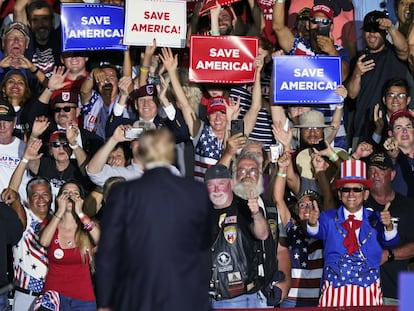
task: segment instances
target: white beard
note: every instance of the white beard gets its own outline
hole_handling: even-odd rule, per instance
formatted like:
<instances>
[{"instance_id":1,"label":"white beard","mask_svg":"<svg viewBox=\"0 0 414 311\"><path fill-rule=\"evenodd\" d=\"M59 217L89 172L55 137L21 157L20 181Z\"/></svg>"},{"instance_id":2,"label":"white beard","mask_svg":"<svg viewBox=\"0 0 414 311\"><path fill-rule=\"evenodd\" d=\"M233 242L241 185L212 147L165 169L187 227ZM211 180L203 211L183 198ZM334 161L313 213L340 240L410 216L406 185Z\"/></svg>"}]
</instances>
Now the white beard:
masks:
<instances>
[{"instance_id":1,"label":"white beard","mask_svg":"<svg viewBox=\"0 0 414 311\"><path fill-rule=\"evenodd\" d=\"M253 196L254 197L258 197L261 193L262 195L264 189L263 184L263 179L261 174L256 184L250 177L246 177L240 181L238 181L234 180L234 187L233 192L240 197L246 200L247 200Z\"/></svg>"}]
</instances>

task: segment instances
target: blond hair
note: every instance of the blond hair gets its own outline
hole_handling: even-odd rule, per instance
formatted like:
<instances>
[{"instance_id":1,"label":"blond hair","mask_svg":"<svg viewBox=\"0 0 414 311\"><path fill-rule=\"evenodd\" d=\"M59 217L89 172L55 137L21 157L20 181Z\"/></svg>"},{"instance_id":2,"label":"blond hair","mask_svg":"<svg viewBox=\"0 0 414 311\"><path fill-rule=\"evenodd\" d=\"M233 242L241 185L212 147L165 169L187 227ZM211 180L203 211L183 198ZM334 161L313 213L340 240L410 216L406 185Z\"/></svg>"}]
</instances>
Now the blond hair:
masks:
<instances>
[{"instance_id":1,"label":"blond hair","mask_svg":"<svg viewBox=\"0 0 414 311\"><path fill-rule=\"evenodd\" d=\"M158 162L172 164L175 158L175 140L173 134L169 130L160 128L162 129L158 129L146 131L140 136L139 141L139 147L138 154L141 159L145 164Z\"/></svg>"}]
</instances>

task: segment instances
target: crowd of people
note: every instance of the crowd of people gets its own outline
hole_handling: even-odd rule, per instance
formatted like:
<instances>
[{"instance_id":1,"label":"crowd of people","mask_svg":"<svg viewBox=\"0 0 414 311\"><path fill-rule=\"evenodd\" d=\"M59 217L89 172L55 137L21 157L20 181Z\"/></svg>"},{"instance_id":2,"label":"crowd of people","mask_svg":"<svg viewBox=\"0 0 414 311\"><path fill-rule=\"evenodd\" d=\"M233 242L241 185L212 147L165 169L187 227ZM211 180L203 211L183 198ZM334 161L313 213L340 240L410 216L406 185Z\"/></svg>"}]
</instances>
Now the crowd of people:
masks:
<instances>
[{"instance_id":1,"label":"crowd of people","mask_svg":"<svg viewBox=\"0 0 414 311\"><path fill-rule=\"evenodd\" d=\"M124 51L62 51L61 2L99 3L124 6L121 0L58 1L54 0L0 0L1 36L0 71L0 311L55 310L109 311L122 310L179 310L235 308L276 308L398 305L399 273L410 270L414 255L414 231L410 227L414 220L414 111L410 109L414 91L414 1L302 0L243 0L222 6L218 2L200 16L202 2L187 2L188 35L257 37L259 49L254 61L255 81L245 84L197 83L189 80L189 45L181 49L159 48L155 39L149 47L130 46ZM341 84L334 91L343 102L327 104L273 104L273 59L282 55L340 57Z\"/></svg>"}]
</instances>

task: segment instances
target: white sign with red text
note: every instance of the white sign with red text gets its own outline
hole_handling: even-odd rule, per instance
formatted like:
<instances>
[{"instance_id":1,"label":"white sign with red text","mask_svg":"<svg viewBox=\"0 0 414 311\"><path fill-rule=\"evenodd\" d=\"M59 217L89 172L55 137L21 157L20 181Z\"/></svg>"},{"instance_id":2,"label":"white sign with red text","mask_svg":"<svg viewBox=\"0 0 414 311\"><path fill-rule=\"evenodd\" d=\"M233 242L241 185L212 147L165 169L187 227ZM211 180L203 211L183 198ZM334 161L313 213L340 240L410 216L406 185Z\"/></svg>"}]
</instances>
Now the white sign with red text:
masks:
<instances>
[{"instance_id":1,"label":"white sign with red text","mask_svg":"<svg viewBox=\"0 0 414 311\"><path fill-rule=\"evenodd\" d=\"M125 17L124 44L135 46L149 46L153 44L153 39L156 39L157 46L162 47L182 48L185 46L186 34L186 1L172 1L156 0L152 1L144 0L132 0L126 1L125 8Z\"/></svg>"},{"instance_id":2,"label":"white sign with red text","mask_svg":"<svg viewBox=\"0 0 414 311\"><path fill-rule=\"evenodd\" d=\"M192 35L190 41L190 68L189 77L190 81L197 82L230 83L245 83L254 82L255 74L254 60L258 54L258 39L253 37L233 36L204 36Z\"/></svg>"}]
</instances>

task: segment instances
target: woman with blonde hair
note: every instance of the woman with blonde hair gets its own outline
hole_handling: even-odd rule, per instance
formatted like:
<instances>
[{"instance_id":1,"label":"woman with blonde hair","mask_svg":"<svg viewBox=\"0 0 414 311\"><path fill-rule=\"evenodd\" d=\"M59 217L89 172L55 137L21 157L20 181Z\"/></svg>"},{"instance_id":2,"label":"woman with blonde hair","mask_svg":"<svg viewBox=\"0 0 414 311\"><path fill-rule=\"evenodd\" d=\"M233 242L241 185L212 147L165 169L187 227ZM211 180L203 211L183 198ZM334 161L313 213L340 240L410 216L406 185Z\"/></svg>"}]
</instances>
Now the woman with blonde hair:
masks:
<instances>
[{"instance_id":1,"label":"woman with blonde hair","mask_svg":"<svg viewBox=\"0 0 414 311\"><path fill-rule=\"evenodd\" d=\"M40 235L40 244L47 249L49 261L49 269L46 277L43 295L39 297L34 310L58 310L62 311L73 310L91 311L96 310L96 300L92 283L91 274L94 270L94 246L98 243L100 232L98 225L83 213L84 192L81 186L77 181L71 180L62 185L56 199L56 210L43 229Z\"/></svg>"}]
</instances>

